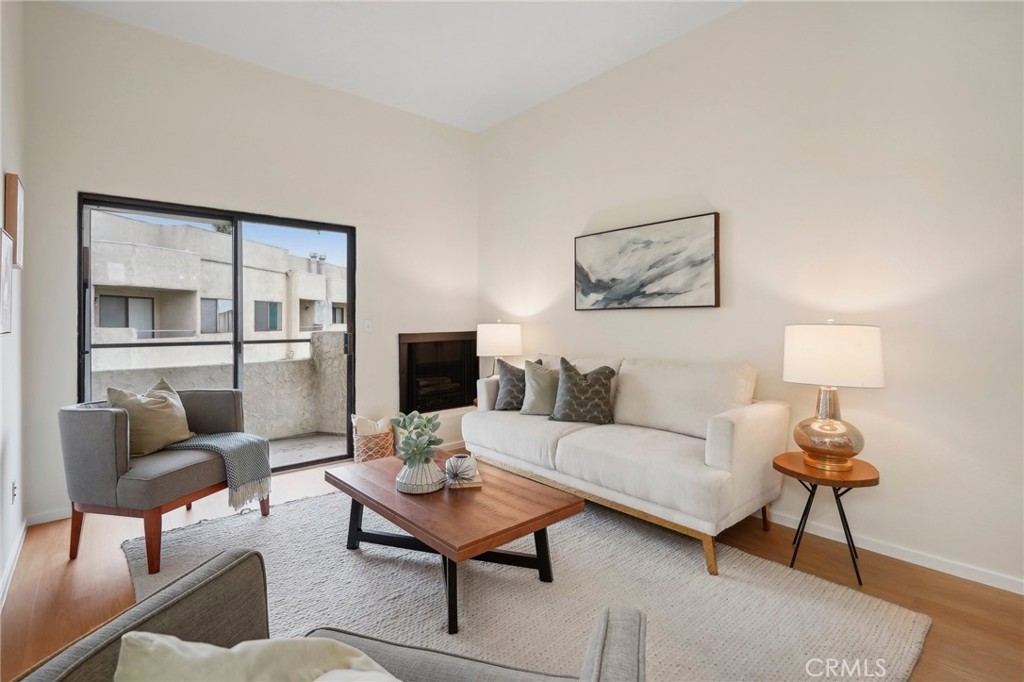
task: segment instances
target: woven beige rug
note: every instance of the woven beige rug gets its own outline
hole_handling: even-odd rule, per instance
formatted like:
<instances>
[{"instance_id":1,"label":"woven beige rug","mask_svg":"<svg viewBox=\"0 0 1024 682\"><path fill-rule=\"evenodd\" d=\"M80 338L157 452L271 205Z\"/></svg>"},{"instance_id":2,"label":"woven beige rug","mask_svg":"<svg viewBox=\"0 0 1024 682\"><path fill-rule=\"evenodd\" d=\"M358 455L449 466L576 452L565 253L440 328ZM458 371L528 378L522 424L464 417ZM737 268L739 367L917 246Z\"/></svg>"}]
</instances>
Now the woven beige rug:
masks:
<instances>
[{"instance_id":1,"label":"woven beige rug","mask_svg":"<svg viewBox=\"0 0 1024 682\"><path fill-rule=\"evenodd\" d=\"M648 614L647 671L651 681L770 680L821 680L830 659L836 661L833 678L902 680L910 676L930 625L929 617L720 544L718 551L719 577L706 574L700 542L589 503L586 512L549 528L555 582L541 583L535 571L481 562L464 563L459 572L460 633L448 636L440 561L438 556L364 543L357 552L344 549L350 501L346 495L335 493L275 506L268 518L254 512L208 521L163 533L162 572L148 576L142 537L123 543L138 598L144 597L227 547L256 548L267 560L271 636L299 636L318 626L333 626L363 634L554 674L578 675L592 625L603 605L616 604L640 608ZM366 509L363 528L398 530ZM509 544L510 548L532 552L532 537Z\"/></svg>"}]
</instances>

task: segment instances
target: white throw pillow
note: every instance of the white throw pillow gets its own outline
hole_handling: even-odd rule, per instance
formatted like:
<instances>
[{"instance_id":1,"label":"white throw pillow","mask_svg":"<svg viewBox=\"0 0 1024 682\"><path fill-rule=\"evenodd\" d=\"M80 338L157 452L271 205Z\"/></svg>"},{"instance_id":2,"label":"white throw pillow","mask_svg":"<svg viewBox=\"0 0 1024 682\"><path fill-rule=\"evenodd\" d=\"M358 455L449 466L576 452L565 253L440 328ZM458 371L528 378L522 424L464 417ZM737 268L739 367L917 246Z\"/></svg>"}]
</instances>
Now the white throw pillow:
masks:
<instances>
[{"instance_id":1,"label":"white throw pillow","mask_svg":"<svg viewBox=\"0 0 1024 682\"><path fill-rule=\"evenodd\" d=\"M228 649L204 643L184 641L169 635L133 631L122 636L119 661L113 678L115 682L313 682L317 680L324 682L400 682L361 651L343 643L324 638L277 639L247 641Z\"/></svg>"},{"instance_id":2,"label":"white throw pillow","mask_svg":"<svg viewBox=\"0 0 1024 682\"><path fill-rule=\"evenodd\" d=\"M386 417L376 421L357 415L352 415L352 422L354 430L354 434L362 436L367 435L373 435L391 430L390 418Z\"/></svg>"}]
</instances>

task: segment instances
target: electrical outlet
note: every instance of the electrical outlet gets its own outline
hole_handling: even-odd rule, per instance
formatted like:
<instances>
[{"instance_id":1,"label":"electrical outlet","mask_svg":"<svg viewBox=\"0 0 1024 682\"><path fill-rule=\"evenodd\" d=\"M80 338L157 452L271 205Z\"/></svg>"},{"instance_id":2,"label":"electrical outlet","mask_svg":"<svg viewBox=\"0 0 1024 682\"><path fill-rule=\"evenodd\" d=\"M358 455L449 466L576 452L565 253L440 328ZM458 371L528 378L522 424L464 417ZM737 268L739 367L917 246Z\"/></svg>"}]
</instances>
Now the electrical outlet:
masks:
<instances>
[{"instance_id":1,"label":"electrical outlet","mask_svg":"<svg viewBox=\"0 0 1024 682\"><path fill-rule=\"evenodd\" d=\"M17 496L17 486L15 482L12 482L12 493L11 502L13 505Z\"/></svg>"}]
</instances>

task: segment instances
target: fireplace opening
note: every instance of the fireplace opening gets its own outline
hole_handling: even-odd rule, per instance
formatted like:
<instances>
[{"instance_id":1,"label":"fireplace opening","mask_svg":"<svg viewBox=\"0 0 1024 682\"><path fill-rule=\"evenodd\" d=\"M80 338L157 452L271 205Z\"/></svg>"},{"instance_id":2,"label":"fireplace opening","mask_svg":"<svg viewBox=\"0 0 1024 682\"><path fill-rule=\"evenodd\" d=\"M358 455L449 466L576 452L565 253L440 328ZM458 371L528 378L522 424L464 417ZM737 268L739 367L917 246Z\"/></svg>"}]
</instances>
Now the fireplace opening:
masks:
<instances>
[{"instance_id":1,"label":"fireplace opening","mask_svg":"<svg viewBox=\"0 0 1024 682\"><path fill-rule=\"evenodd\" d=\"M479 363L476 353L476 331L408 334L399 334L400 410L406 414L412 411L429 412L471 406L476 396L476 383L479 377Z\"/></svg>"}]
</instances>

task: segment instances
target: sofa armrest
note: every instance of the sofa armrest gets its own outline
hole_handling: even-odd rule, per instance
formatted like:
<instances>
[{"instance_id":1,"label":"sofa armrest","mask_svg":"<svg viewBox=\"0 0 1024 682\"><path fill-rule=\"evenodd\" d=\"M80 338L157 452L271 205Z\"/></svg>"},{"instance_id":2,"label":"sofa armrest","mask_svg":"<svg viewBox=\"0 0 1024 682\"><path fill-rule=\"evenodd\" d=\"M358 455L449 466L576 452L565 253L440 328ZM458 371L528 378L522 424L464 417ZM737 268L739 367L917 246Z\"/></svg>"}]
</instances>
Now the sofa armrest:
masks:
<instances>
[{"instance_id":1,"label":"sofa armrest","mask_svg":"<svg viewBox=\"0 0 1024 682\"><path fill-rule=\"evenodd\" d=\"M499 382L498 377L492 376L493 377L481 378L477 382L478 411L490 411L495 409L496 402L498 394Z\"/></svg>"},{"instance_id":2,"label":"sofa armrest","mask_svg":"<svg viewBox=\"0 0 1024 682\"><path fill-rule=\"evenodd\" d=\"M609 607L604 609L593 631L585 656L580 682L609 682L632 681L642 682L645 678L645 657L646 617L644 613L633 608Z\"/></svg>"},{"instance_id":3,"label":"sofa armrest","mask_svg":"<svg viewBox=\"0 0 1024 682\"><path fill-rule=\"evenodd\" d=\"M111 507L117 507L116 489L118 478L129 470L128 414L124 409L109 407L102 403L85 403L61 408L58 413L58 421L68 496L72 502Z\"/></svg>"},{"instance_id":4,"label":"sofa armrest","mask_svg":"<svg viewBox=\"0 0 1024 682\"><path fill-rule=\"evenodd\" d=\"M242 392L236 389L191 389L178 392L185 410L189 428L196 433L208 434L244 431Z\"/></svg>"},{"instance_id":5,"label":"sofa armrest","mask_svg":"<svg viewBox=\"0 0 1024 682\"><path fill-rule=\"evenodd\" d=\"M753 467L770 469L770 462L774 456L785 451L790 423L790 409L788 404L782 401L768 400L723 412L711 418L708 425L705 455L705 463L709 466L735 473Z\"/></svg>"},{"instance_id":6,"label":"sofa armrest","mask_svg":"<svg viewBox=\"0 0 1024 682\"><path fill-rule=\"evenodd\" d=\"M228 550L216 556L58 652L21 678L28 682L43 682L112 679L118 662L121 635L135 630L172 635L188 641L204 642L228 648L247 640L268 638L269 633L264 562L258 551Z\"/></svg>"}]
</instances>

